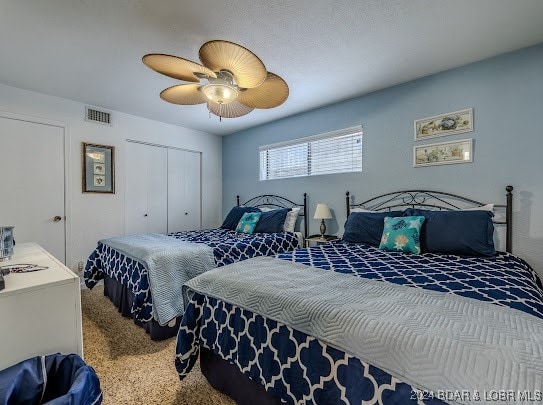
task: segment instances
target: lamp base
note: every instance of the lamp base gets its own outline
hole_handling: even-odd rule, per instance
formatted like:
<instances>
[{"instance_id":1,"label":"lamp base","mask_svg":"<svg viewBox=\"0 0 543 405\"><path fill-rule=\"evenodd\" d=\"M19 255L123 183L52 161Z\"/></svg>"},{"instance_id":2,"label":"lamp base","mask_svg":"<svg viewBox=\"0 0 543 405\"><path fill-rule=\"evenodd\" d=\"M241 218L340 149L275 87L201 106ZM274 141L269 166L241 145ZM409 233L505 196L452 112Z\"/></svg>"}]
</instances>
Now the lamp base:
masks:
<instances>
[{"instance_id":1,"label":"lamp base","mask_svg":"<svg viewBox=\"0 0 543 405\"><path fill-rule=\"evenodd\" d=\"M320 239L322 240L326 240L325 233L326 235L326 227L324 219L321 220L320 229L321 236Z\"/></svg>"}]
</instances>

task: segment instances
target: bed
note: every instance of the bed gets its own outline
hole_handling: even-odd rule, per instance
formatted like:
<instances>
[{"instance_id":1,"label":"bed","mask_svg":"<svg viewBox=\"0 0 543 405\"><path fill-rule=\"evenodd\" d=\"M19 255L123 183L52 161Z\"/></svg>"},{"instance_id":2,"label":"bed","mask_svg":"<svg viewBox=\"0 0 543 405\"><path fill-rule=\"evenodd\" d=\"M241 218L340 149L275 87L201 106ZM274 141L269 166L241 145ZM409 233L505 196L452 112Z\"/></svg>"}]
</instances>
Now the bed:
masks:
<instances>
[{"instance_id":1,"label":"bed","mask_svg":"<svg viewBox=\"0 0 543 405\"><path fill-rule=\"evenodd\" d=\"M119 310L123 316L132 317L136 324L144 328L153 340L160 340L175 336L177 332L183 310L183 301L180 296L183 282L211 268L219 267L260 255L271 255L292 250L303 245L303 237L308 234L305 218L307 203L307 196L304 192L302 204L280 196L267 194L254 197L242 204L237 195L237 205L226 218L221 228L170 233L166 235L158 234L137 235L101 240L88 258L84 272L85 284L91 289L103 279L104 285L104 293ZM290 222L285 232L284 227L287 223L285 215L281 219L284 223L279 232L237 233L227 222L235 210L258 211L274 213L286 211ZM234 215L235 223L239 219Z\"/></svg>"},{"instance_id":2,"label":"bed","mask_svg":"<svg viewBox=\"0 0 543 405\"><path fill-rule=\"evenodd\" d=\"M536 402L543 400L543 293L541 282L534 271L526 262L512 254L512 187L507 186L507 204L495 208L505 210L505 220L494 219L496 226L505 226L506 251L486 257L431 253L416 255L382 250L368 244L336 242L280 254L273 258L252 259L196 278L185 285L186 310L178 333L175 364L181 380L187 376L199 355L202 372L213 386L242 404L309 403L327 404L434 403ZM358 209L389 212L397 208L427 208L456 211L467 205L482 209L486 204L447 193L419 190L386 194L356 205L347 197L347 211Z\"/></svg>"}]
</instances>

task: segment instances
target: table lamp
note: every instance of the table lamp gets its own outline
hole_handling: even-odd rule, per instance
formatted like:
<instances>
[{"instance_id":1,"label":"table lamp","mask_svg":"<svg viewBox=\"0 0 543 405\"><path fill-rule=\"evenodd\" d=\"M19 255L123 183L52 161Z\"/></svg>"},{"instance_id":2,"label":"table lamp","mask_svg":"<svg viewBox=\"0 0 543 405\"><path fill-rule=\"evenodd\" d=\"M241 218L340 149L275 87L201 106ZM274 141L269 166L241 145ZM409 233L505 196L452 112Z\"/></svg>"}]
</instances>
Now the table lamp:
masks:
<instances>
[{"instance_id":1,"label":"table lamp","mask_svg":"<svg viewBox=\"0 0 543 405\"><path fill-rule=\"evenodd\" d=\"M316 209L314 216L314 219L321 219L320 230L321 235L320 239L325 240L326 240L325 236L326 230L325 219L331 219L332 215L330 210L327 204L324 204L318 203Z\"/></svg>"}]
</instances>

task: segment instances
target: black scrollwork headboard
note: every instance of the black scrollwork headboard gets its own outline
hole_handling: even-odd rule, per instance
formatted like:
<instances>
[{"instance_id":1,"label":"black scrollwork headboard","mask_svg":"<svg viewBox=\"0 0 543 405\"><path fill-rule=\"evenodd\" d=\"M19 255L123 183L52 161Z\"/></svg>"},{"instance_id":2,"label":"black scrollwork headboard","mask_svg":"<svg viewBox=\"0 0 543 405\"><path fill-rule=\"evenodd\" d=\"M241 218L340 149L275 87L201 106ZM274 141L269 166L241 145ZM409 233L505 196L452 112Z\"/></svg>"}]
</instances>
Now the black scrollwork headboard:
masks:
<instances>
[{"instance_id":1,"label":"black scrollwork headboard","mask_svg":"<svg viewBox=\"0 0 543 405\"><path fill-rule=\"evenodd\" d=\"M259 208L266 207L274 209L300 207L301 209L299 214L303 219L304 226L303 227L304 237L308 236L308 223L306 214L307 210L307 193L303 193L303 203L300 204L281 196L265 194L254 197L242 204L240 204L240 195L237 196L237 206L241 205Z\"/></svg>"},{"instance_id":2,"label":"black scrollwork headboard","mask_svg":"<svg viewBox=\"0 0 543 405\"><path fill-rule=\"evenodd\" d=\"M414 208L424 208L440 210L457 210L465 208L478 207L485 205L485 203L461 196L444 192L428 190L404 190L384 194L370 199L354 205L351 201L350 193L346 191L346 199L347 217L353 208L361 208L373 211L389 211L393 209ZM505 225L506 229L506 248L507 252L512 252L512 244L513 240L512 227L512 195L513 186L509 185L506 188L506 204L494 204L495 208L505 209L505 220L494 220L495 224Z\"/></svg>"}]
</instances>

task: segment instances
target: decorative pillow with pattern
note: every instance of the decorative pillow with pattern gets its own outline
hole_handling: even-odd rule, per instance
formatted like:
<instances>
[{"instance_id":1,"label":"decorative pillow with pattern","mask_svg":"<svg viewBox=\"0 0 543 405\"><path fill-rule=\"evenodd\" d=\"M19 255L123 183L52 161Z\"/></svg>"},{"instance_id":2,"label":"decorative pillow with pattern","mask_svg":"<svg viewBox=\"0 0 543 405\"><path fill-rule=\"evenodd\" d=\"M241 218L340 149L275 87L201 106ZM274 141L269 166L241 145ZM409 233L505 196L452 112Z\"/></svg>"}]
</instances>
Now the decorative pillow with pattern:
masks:
<instances>
[{"instance_id":1,"label":"decorative pillow with pattern","mask_svg":"<svg viewBox=\"0 0 543 405\"><path fill-rule=\"evenodd\" d=\"M384 227L380 245L379 248L383 250L404 252L408 253L421 254L420 241L420 233L421 227L424 222L425 218L424 216L408 216L404 217L384 217Z\"/></svg>"},{"instance_id":2,"label":"decorative pillow with pattern","mask_svg":"<svg viewBox=\"0 0 543 405\"><path fill-rule=\"evenodd\" d=\"M261 212L249 212L244 214L243 214L235 230L236 232L240 233L253 234L256 226L262 214Z\"/></svg>"}]
</instances>

